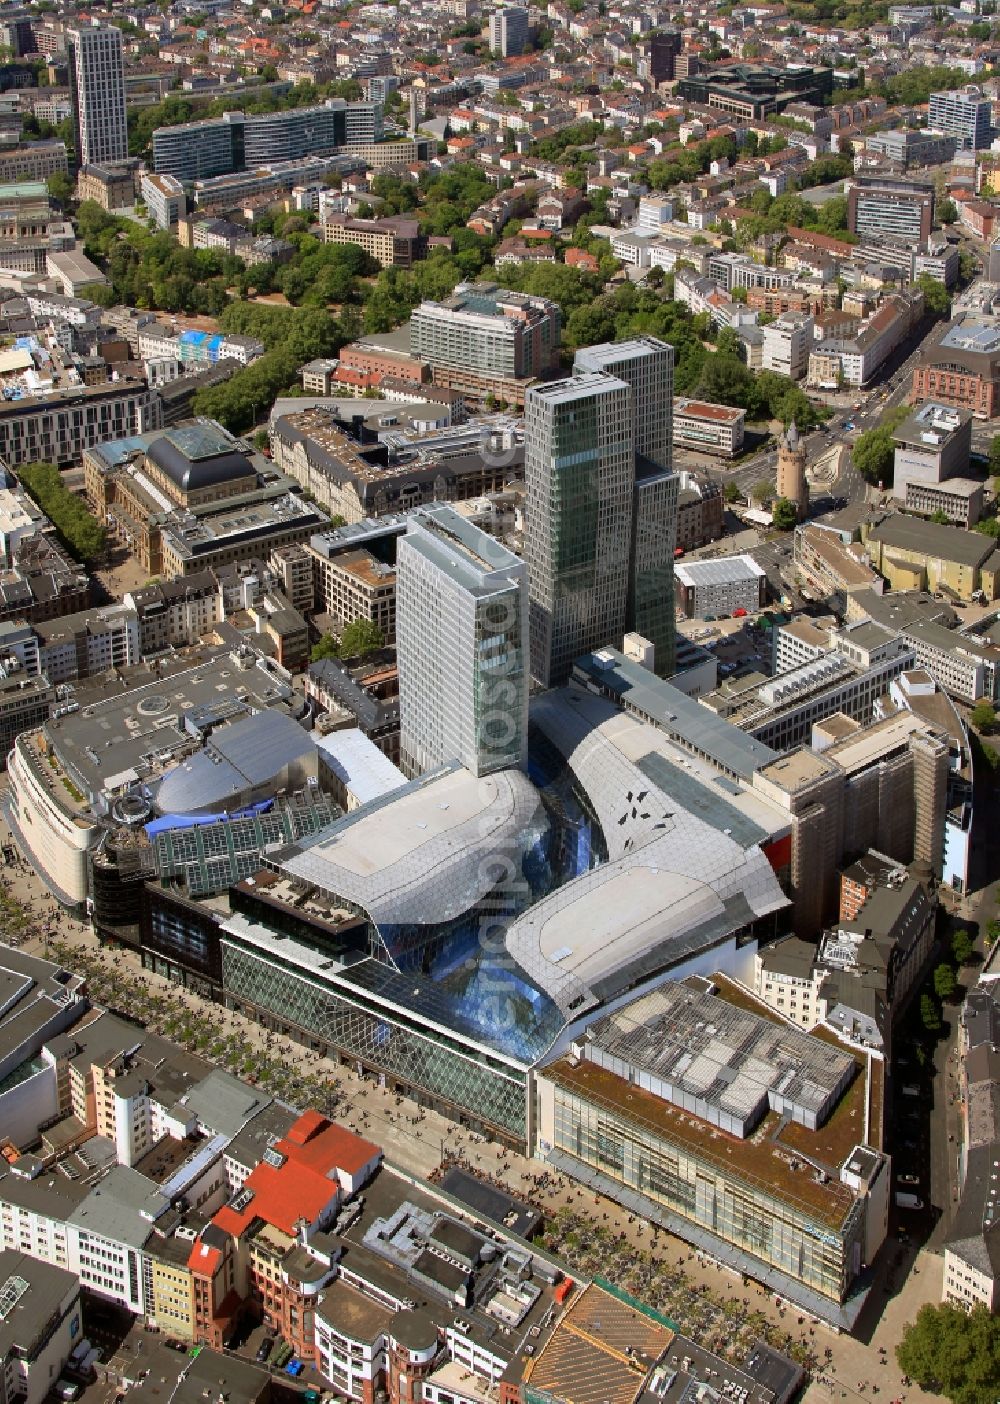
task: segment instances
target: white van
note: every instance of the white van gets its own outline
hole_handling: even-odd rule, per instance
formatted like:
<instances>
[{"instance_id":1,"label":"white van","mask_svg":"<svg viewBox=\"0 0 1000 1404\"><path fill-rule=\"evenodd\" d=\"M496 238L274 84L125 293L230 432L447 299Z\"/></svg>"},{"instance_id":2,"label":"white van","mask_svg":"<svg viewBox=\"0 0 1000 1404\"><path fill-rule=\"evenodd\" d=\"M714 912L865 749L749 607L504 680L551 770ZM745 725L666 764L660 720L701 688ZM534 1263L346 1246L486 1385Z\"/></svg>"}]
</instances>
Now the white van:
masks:
<instances>
[{"instance_id":1,"label":"white van","mask_svg":"<svg viewBox=\"0 0 1000 1404\"><path fill-rule=\"evenodd\" d=\"M69 1381L61 1377L57 1382L54 1388L54 1393L58 1399L66 1401L72 1401L77 1399L80 1393L80 1385Z\"/></svg>"},{"instance_id":2,"label":"white van","mask_svg":"<svg viewBox=\"0 0 1000 1404\"><path fill-rule=\"evenodd\" d=\"M91 1350L91 1346L89 1340L84 1338L73 1349L69 1357L69 1363L74 1367L84 1360Z\"/></svg>"},{"instance_id":3,"label":"white van","mask_svg":"<svg viewBox=\"0 0 1000 1404\"><path fill-rule=\"evenodd\" d=\"M924 1201L916 1195L911 1193L897 1190L895 1193L895 1203L897 1207L909 1210L919 1210L924 1208Z\"/></svg>"},{"instance_id":4,"label":"white van","mask_svg":"<svg viewBox=\"0 0 1000 1404\"><path fill-rule=\"evenodd\" d=\"M901 1091L903 1096L914 1099L920 1098L922 1094L919 1086L912 1084L902 1085Z\"/></svg>"}]
</instances>

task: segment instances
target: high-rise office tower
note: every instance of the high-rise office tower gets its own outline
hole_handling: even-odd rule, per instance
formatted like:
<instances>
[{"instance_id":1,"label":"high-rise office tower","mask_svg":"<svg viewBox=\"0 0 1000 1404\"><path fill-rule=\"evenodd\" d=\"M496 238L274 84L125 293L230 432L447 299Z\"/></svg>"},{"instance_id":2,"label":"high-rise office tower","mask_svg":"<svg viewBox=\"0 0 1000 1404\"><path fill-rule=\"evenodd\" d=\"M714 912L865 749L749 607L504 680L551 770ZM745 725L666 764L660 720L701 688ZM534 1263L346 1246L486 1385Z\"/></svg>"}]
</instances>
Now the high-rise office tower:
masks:
<instances>
[{"instance_id":1,"label":"high-rise office tower","mask_svg":"<svg viewBox=\"0 0 1000 1404\"><path fill-rule=\"evenodd\" d=\"M529 15L527 10L516 6L506 6L494 12L490 19L490 50L506 58L523 54L528 44L529 30Z\"/></svg>"},{"instance_id":2,"label":"high-rise office tower","mask_svg":"<svg viewBox=\"0 0 1000 1404\"><path fill-rule=\"evenodd\" d=\"M118 164L129 159L122 37L119 29L109 26L69 31L67 43L70 89L74 112L74 128L77 162L79 166Z\"/></svg>"},{"instance_id":3,"label":"high-rise office tower","mask_svg":"<svg viewBox=\"0 0 1000 1404\"><path fill-rule=\"evenodd\" d=\"M528 607L527 574L524 562L445 504L414 510L397 550L397 651L400 691L401 763L408 774L416 774L453 759L477 776L524 763L527 751L528 655Z\"/></svg>"},{"instance_id":4,"label":"high-rise office tower","mask_svg":"<svg viewBox=\"0 0 1000 1404\"><path fill-rule=\"evenodd\" d=\"M528 515L525 546L528 569L532 676L544 687L565 683L575 657L608 643L619 643L625 631L629 573L634 475L633 421L629 386L615 376L588 373L528 389L525 405L525 464Z\"/></svg>"},{"instance_id":5,"label":"high-rise office tower","mask_svg":"<svg viewBox=\"0 0 1000 1404\"><path fill-rule=\"evenodd\" d=\"M656 337L643 336L627 341L597 345L578 351L574 363L575 375L599 372L612 375L630 385L635 459L626 626L654 644L654 669L662 676L669 676L675 668L675 624L673 563L677 529L678 480L672 469L673 347Z\"/></svg>"},{"instance_id":6,"label":"high-rise office tower","mask_svg":"<svg viewBox=\"0 0 1000 1404\"><path fill-rule=\"evenodd\" d=\"M677 30L666 29L653 34L649 39L650 59L650 75L655 84L672 80L675 76L676 60L681 50L681 35Z\"/></svg>"}]
</instances>

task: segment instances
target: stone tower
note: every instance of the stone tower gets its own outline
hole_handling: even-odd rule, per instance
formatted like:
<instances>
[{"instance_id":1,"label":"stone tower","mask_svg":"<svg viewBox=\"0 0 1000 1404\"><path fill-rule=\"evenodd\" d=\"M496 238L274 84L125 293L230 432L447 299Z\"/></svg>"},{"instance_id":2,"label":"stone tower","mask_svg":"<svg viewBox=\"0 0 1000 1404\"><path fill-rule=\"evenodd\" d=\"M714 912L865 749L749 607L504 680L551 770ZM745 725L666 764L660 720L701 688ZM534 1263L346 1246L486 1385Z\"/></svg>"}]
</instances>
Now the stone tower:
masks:
<instances>
[{"instance_id":1,"label":"stone tower","mask_svg":"<svg viewBox=\"0 0 1000 1404\"><path fill-rule=\"evenodd\" d=\"M810 499L806 477L806 448L800 440L794 418L787 431L780 439L778 448L776 489L778 498L785 498L794 504L800 521L805 517Z\"/></svg>"}]
</instances>

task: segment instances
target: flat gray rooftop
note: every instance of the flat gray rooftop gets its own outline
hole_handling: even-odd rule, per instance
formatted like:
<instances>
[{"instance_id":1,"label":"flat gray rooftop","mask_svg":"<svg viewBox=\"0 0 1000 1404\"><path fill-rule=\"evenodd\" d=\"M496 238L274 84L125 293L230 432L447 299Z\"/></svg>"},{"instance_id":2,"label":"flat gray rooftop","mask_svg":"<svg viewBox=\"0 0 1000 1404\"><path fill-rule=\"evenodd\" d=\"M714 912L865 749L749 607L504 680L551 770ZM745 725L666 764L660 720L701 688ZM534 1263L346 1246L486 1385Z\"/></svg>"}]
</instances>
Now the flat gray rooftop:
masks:
<instances>
[{"instance_id":1,"label":"flat gray rooftop","mask_svg":"<svg viewBox=\"0 0 1000 1404\"><path fill-rule=\"evenodd\" d=\"M664 984L624 1008L591 1023L581 1041L583 1056L623 1076L622 1068L657 1096L735 1133L747 1136L770 1108L812 1127L821 1124L853 1077L857 1066L852 1056L807 1033L735 1006L715 995L680 982Z\"/></svg>"},{"instance_id":2,"label":"flat gray rooftop","mask_svg":"<svg viewBox=\"0 0 1000 1404\"><path fill-rule=\"evenodd\" d=\"M94 797L113 779L134 771L142 778L149 778L166 764L170 754L184 748L197 749L197 730L188 725L199 719L219 721L286 704L294 694L275 668L240 665L226 648L202 649L157 669L144 666L131 674L133 685L124 690L120 681L75 688L79 710L47 722L44 728L61 762L72 770Z\"/></svg>"},{"instance_id":3,"label":"flat gray rooftop","mask_svg":"<svg viewBox=\"0 0 1000 1404\"><path fill-rule=\"evenodd\" d=\"M620 704L638 713L682 747L694 751L727 772L748 779L760 768L778 758L779 753L750 736L674 686L612 648L603 648L597 652L581 656L574 662L574 672L578 681L616 698Z\"/></svg>"}]
</instances>

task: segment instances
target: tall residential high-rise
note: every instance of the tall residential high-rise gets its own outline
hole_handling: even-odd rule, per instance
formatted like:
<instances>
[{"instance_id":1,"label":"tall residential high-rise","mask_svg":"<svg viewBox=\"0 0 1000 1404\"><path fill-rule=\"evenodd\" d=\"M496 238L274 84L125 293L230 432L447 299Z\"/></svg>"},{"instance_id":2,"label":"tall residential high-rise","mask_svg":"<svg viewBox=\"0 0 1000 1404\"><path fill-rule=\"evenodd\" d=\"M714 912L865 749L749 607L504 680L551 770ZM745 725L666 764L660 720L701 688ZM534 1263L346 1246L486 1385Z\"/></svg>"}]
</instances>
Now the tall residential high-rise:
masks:
<instances>
[{"instance_id":1,"label":"tall residential high-rise","mask_svg":"<svg viewBox=\"0 0 1000 1404\"><path fill-rule=\"evenodd\" d=\"M597 345L576 352L574 374L605 373L619 378L630 386L635 457L632 523L630 537L630 572L625 626L650 640L654 646L654 668L662 677L673 673L675 657L675 627L673 561L677 528L678 480L672 469L673 347L654 336L643 336L627 341Z\"/></svg>"},{"instance_id":2,"label":"tall residential high-rise","mask_svg":"<svg viewBox=\"0 0 1000 1404\"><path fill-rule=\"evenodd\" d=\"M113 165L127 161L129 155L122 36L118 28L110 26L72 30L67 37L70 91L74 112L74 133L78 166Z\"/></svg>"},{"instance_id":3,"label":"tall residential high-rise","mask_svg":"<svg viewBox=\"0 0 1000 1404\"><path fill-rule=\"evenodd\" d=\"M531 674L545 688L566 682L575 657L608 643L618 643L624 635L629 584L635 468L631 390L623 380L602 373L589 373L529 388L525 402L525 468L528 516L525 541L530 601Z\"/></svg>"},{"instance_id":4,"label":"tall residential high-rise","mask_svg":"<svg viewBox=\"0 0 1000 1404\"><path fill-rule=\"evenodd\" d=\"M397 550L396 625L400 693L401 765L412 775L454 759L477 776L525 763L527 751L528 683L528 575L523 561L445 504L414 510Z\"/></svg>"},{"instance_id":5,"label":"tall residential high-rise","mask_svg":"<svg viewBox=\"0 0 1000 1404\"><path fill-rule=\"evenodd\" d=\"M492 13L490 20L490 50L504 58L518 56L524 53L528 43L529 31L529 15L526 9L516 6L505 6Z\"/></svg>"},{"instance_id":6,"label":"tall residential high-rise","mask_svg":"<svg viewBox=\"0 0 1000 1404\"><path fill-rule=\"evenodd\" d=\"M956 139L959 149L980 149L989 146L993 136L992 111L992 100L977 87L970 85L962 89L929 94L928 127Z\"/></svg>"}]
</instances>

